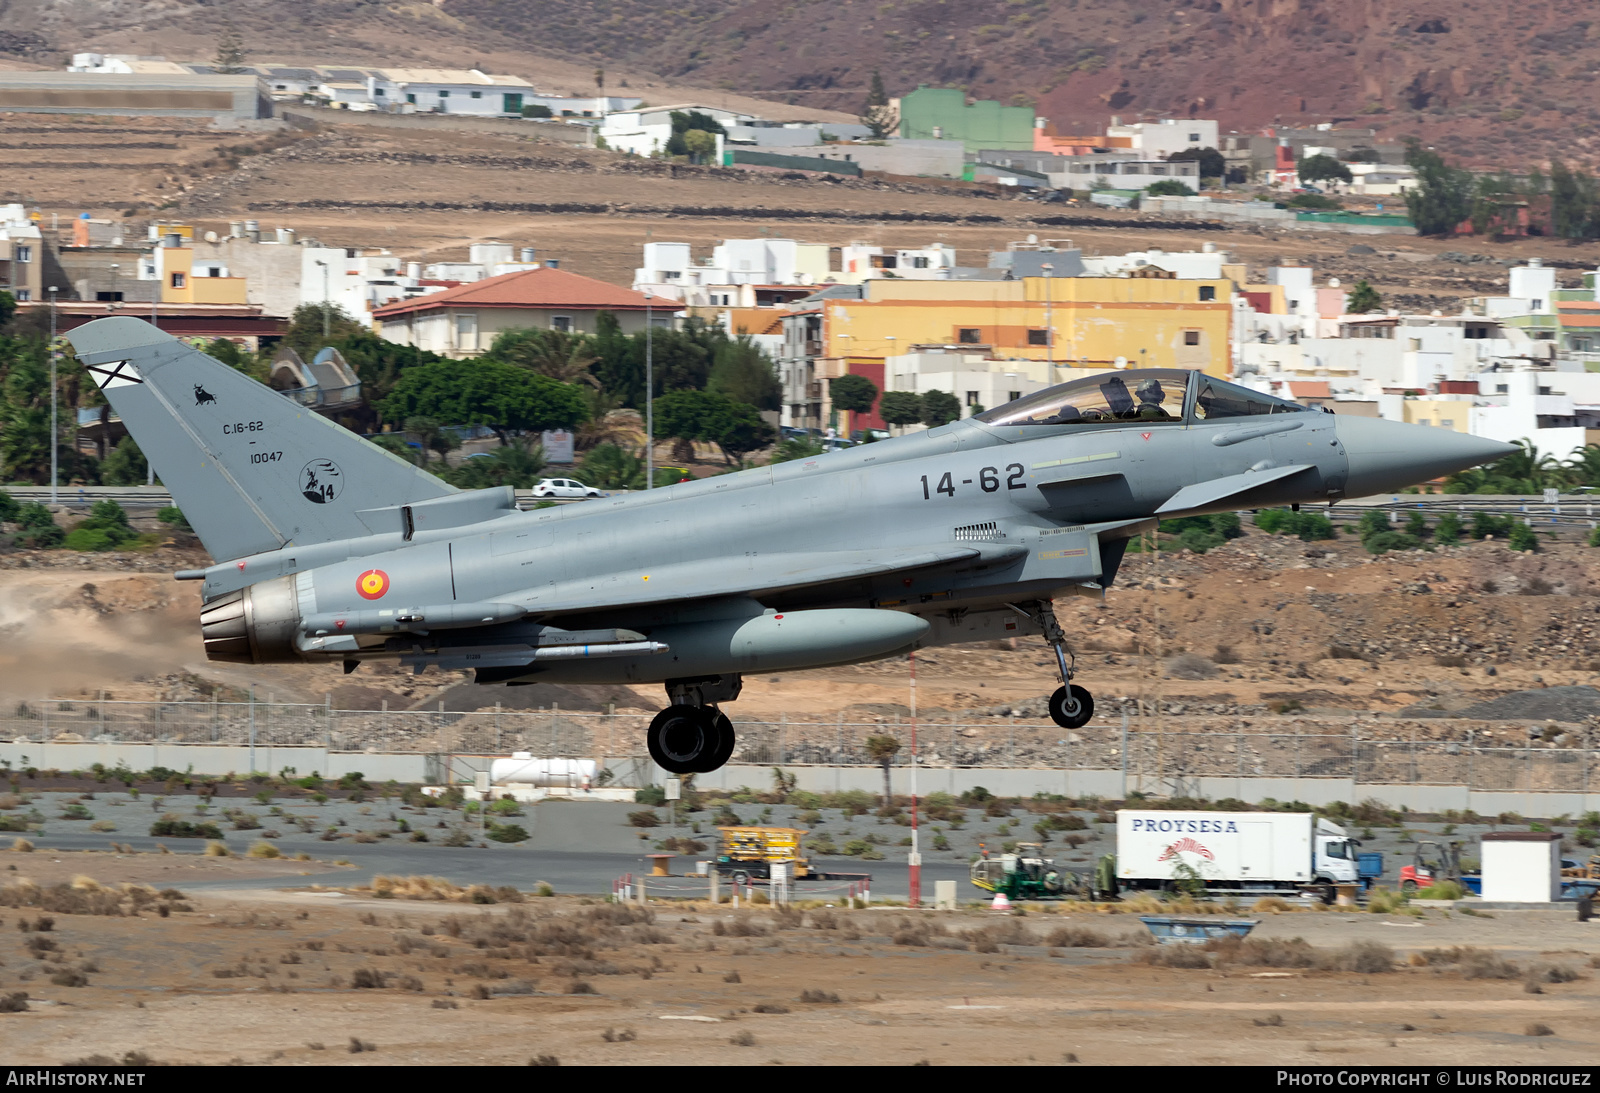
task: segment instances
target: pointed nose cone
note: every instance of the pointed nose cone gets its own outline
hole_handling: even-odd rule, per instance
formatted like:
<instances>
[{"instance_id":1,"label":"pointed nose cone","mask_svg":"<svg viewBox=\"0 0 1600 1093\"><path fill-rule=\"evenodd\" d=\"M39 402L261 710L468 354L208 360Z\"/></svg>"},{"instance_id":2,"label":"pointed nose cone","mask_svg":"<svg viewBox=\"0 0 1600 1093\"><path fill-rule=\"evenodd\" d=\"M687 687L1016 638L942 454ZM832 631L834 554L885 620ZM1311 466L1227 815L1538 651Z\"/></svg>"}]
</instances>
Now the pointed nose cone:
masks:
<instances>
[{"instance_id":1,"label":"pointed nose cone","mask_svg":"<svg viewBox=\"0 0 1600 1093\"><path fill-rule=\"evenodd\" d=\"M1336 428L1348 460L1349 476L1345 489L1346 497L1358 497L1397 490L1501 458L1517 450L1513 445L1440 428L1406 424L1383 419L1340 416Z\"/></svg>"}]
</instances>

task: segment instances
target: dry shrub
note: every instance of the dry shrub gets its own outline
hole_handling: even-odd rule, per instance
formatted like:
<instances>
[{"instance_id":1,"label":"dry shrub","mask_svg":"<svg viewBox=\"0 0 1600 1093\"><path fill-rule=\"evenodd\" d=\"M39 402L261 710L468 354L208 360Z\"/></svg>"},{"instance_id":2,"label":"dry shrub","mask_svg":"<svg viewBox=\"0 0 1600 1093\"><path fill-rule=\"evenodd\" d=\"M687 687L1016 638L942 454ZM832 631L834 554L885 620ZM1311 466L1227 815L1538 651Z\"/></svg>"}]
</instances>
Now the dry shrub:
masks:
<instances>
[{"instance_id":1,"label":"dry shrub","mask_svg":"<svg viewBox=\"0 0 1600 1093\"><path fill-rule=\"evenodd\" d=\"M1551 966L1537 966L1529 970L1529 979L1536 982L1555 984L1575 981L1581 977L1575 969L1553 965Z\"/></svg>"},{"instance_id":2,"label":"dry shrub","mask_svg":"<svg viewBox=\"0 0 1600 1093\"><path fill-rule=\"evenodd\" d=\"M840 1002L840 998L837 994L817 989L804 989L798 998L801 1003L821 1004L836 1004Z\"/></svg>"},{"instance_id":3,"label":"dry shrub","mask_svg":"<svg viewBox=\"0 0 1600 1093\"><path fill-rule=\"evenodd\" d=\"M742 978L737 969L733 969L723 976L723 982L733 984L742 983Z\"/></svg>"},{"instance_id":4,"label":"dry shrub","mask_svg":"<svg viewBox=\"0 0 1600 1093\"><path fill-rule=\"evenodd\" d=\"M1292 906L1282 898L1274 896L1259 898L1251 907L1252 913L1283 913L1292 911Z\"/></svg>"},{"instance_id":5,"label":"dry shrub","mask_svg":"<svg viewBox=\"0 0 1600 1093\"><path fill-rule=\"evenodd\" d=\"M1458 947L1423 950L1420 955L1428 966L1455 966L1463 979L1495 979L1506 980L1518 978L1522 975L1522 969L1516 964L1504 959L1491 950L1474 947Z\"/></svg>"},{"instance_id":6,"label":"dry shrub","mask_svg":"<svg viewBox=\"0 0 1600 1093\"><path fill-rule=\"evenodd\" d=\"M1136 962L1161 967L1188 969L1211 968L1211 958L1202 946L1186 943L1161 945L1138 952L1131 958Z\"/></svg>"},{"instance_id":7,"label":"dry shrub","mask_svg":"<svg viewBox=\"0 0 1600 1093\"><path fill-rule=\"evenodd\" d=\"M824 930L834 930L838 928L838 916L830 909L814 909L807 912L809 924L813 929Z\"/></svg>"},{"instance_id":8,"label":"dry shrub","mask_svg":"<svg viewBox=\"0 0 1600 1093\"><path fill-rule=\"evenodd\" d=\"M582 980L574 980L568 987L566 993L570 995L593 995L598 993L592 985Z\"/></svg>"},{"instance_id":9,"label":"dry shrub","mask_svg":"<svg viewBox=\"0 0 1600 1093\"><path fill-rule=\"evenodd\" d=\"M787 1014L791 1012L789 1007L778 1003L761 1003L752 1007L752 1012L767 1014Z\"/></svg>"},{"instance_id":10,"label":"dry shrub","mask_svg":"<svg viewBox=\"0 0 1600 1093\"><path fill-rule=\"evenodd\" d=\"M79 971L70 969L64 969L52 975L49 981L56 985L66 987L82 987L87 986L89 981L86 975Z\"/></svg>"},{"instance_id":11,"label":"dry shrub","mask_svg":"<svg viewBox=\"0 0 1600 1093\"><path fill-rule=\"evenodd\" d=\"M609 1027L600 1035L606 1043L631 1042L637 1040L637 1033L632 1029L624 1029L619 1031Z\"/></svg>"},{"instance_id":12,"label":"dry shrub","mask_svg":"<svg viewBox=\"0 0 1600 1093\"><path fill-rule=\"evenodd\" d=\"M1018 919L1011 918L970 931L965 935L973 951L981 953L995 953L1000 951L999 947L1004 944L1021 945L1032 945L1038 943Z\"/></svg>"},{"instance_id":13,"label":"dry shrub","mask_svg":"<svg viewBox=\"0 0 1600 1093\"><path fill-rule=\"evenodd\" d=\"M416 875L400 877L377 875L372 879L371 890L378 898L443 901L462 901L465 890L442 878Z\"/></svg>"},{"instance_id":14,"label":"dry shrub","mask_svg":"<svg viewBox=\"0 0 1600 1093\"><path fill-rule=\"evenodd\" d=\"M0 1013L8 1013L25 1012L28 1008L26 991L15 991L0 994Z\"/></svg>"},{"instance_id":15,"label":"dry shrub","mask_svg":"<svg viewBox=\"0 0 1600 1093\"><path fill-rule=\"evenodd\" d=\"M278 847L264 840L259 840L248 849L247 856L254 859L277 859L283 856Z\"/></svg>"},{"instance_id":16,"label":"dry shrub","mask_svg":"<svg viewBox=\"0 0 1600 1093\"><path fill-rule=\"evenodd\" d=\"M748 1030L743 1030L730 1038L729 1043L735 1046L754 1046L757 1042L753 1033Z\"/></svg>"},{"instance_id":17,"label":"dry shrub","mask_svg":"<svg viewBox=\"0 0 1600 1093\"><path fill-rule=\"evenodd\" d=\"M34 844L29 840L20 837L13 840L11 849L16 852L27 853L34 851Z\"/></svg>"},{"instance_id":18,"label":"dry shrub","mask_svg":"<svg viewBox=\"0 0 1600 1093\"><path fill-rule=\"evenodd\" d=\"M59 884L46 888L29 881L23 881L0 889L0 906L15 908L36 907L48 912L64 914L119 916L153 908L161 898L183 898L182 893L169 889L171 896L160 895L150 886L126 883L119 888L103 886L89 878L80 878L93 886L76 887L70 884ZM178 910L188 909L180 905Z\"/></svg>"},{"instance_id":19,"label":"dry shrub","mask_svg":"<svg viewBox=\"0 0 1600 1093\"><path fill-rule=\"evenodd\" d=\"M1546 1025L1540 1022L1533 1022L1524 1027L1524 1035L1532 1037L1552 1036L1556 1035L1553 1029Z\"/></svg>"},{"instance_id":20,"label":"dry shrub","mask_svg":"<svg viewBox=\"0 0 1600 1093\"><path fill-rule=\"evenodd\" d=\"M593 905L580 911L576 917L580 920L597 925L623 926L653 924L655 921L655 913L647 908L625 903L610 903Z\"/></svg>"},{"instance_id":21,"label":"dry shrub","mask_svg":"<svg viewBox=\"0 0 1600 1093\"><path fill-rule=\"evenodd\" d=\"M351 987L358 989L380 989L386 986L386 973L376 969L367 967L357 968L351 976Z\"/></svg>"},{"instance_id":22,"label":"dry shrub","mask_svg":"<svg viewBox=\"0 0 1600 1093\"><path fill-rule=\"evenodd\" d=\"M453 999L433 999L431 1005L433 1009L458 1009L460 1005Z\"/></svg>"},{"instance_id":23,"label":"dry shrub","mask_svg":"<svg viewBox=\"0 0 1600 1093\"><path fill-rule=\"evenodd\" d=\"M14 794L8 793L0 794L0 811L7 811L17 809L22 803L21 798Z\"/></svg>"},{"instance_id":24,"label":"dry shrub","mask_svg":"<svg viewBox=\"0 0 1600 1093\"><path fill-rule=\"evenodd\" d=\"M1184 653L1169 658L1165 665L1169 678L1194 681L1210 679L1218 675L1218 667L1210 660L1195 653Z\"/></svg>"},{"instance_id":25,"label":"dry shrub","mask_svg":"<svg viewBox=\"0 0 1600 1093\"><path fill-rule=\"evenodd\" d=\"M1285 1023L1281 1015L1277 1014L1272 1014L1264 1018L1257 1018L1253 1019L1253 1024L1258 1027L1282 1027Z\"/></svg>"},{"instance_id":26,"label":"dry shrub","mask_svg":"<svg viewBox=\"0 0 1600 1093\"><path fill-rule=\"evenodd\" d=\"M719 920L713 924L713 933L717 936L744 937L767 937L771 932L770 928L763 924L740 917L736 917L730 920Z\"/></svg>"},{"instance_id":27,"label":"dry shrub","mask_svg":"<svg viewBox=\"0 0 1600 1093\"><path fill-rule=\"evenodd\" d=\"M1395 954L1391 948L1378 942L1365 940L1352 942L1340 949L1324 955L1318 965L1325 970L1371 974L1392 972L1394 968Z\"/></svg>"},{"instance_id":28,"label":"dry shrub","mask_svg":"<svg viewBox=\"0 0 1600 1093\"><path fill-rule=\"evenodd\" d=\"M930 944L930 939L935 936L945 936L948 932L942 924L922 919L902 920L897 921L892 928L891 933L892 942L897 945L912 946L926 946Z\"/></svg>"},{"instance_id":29,"label":"dry shrub","mask_svg":"<svg viewBox=\"0 0 1600 1093\"><path fill-rule=\"evenodd\" d=\"M1245 966L1284 968L1313 968L1320 964L1318 951L1302 938L1286 939L1244 939L1229 937L1206 942L1205 949L1217 953L1217 965L1234 964Z\"/></svg>"},{"instance_id":30,"label":"dry shrub","mask_svg":"<svg viewBox=\"0 0 1600 1093\"><path fill-rule=\"evenodd\" d=\"M364 1041L356 1037L351 1037L348 1049L350 1053L376 1052L377 1048L370 1042Z\"/></svg>"},{"instance_id":31,"label":"dry shrub","mask_svg":"<svg viewBox=\"0 0 1600 1093\"><path fill-rule=\"evenodd\" d=\"M530 1058L528 1066L557 1066L561 1065L558 1057L551 1054L540 1054Z\"/></svg>"},{"instance_id":32,"label":"dry shrub","mask_svg":"<svg viewBox=\"0 0 1600 1093\"><path fill-rule=\"evenodd\" d=\"M224 843L217 841L209 841L204 850L204 856L211 857L233 857L231 850Z\"/></svg>"},{"instance_id":33,"label":"dry shrub","mask_svg":"<svg viewBox=\"0 0 1600 1093\"><path fill-rule=\"evenodd\" d=\"M1070 925L1056 928L1044 939L1044 944L1053 948L1099 948L1112 947L1119 944L1096 930L1080 926Z\"/></svg>"}]
</instances>

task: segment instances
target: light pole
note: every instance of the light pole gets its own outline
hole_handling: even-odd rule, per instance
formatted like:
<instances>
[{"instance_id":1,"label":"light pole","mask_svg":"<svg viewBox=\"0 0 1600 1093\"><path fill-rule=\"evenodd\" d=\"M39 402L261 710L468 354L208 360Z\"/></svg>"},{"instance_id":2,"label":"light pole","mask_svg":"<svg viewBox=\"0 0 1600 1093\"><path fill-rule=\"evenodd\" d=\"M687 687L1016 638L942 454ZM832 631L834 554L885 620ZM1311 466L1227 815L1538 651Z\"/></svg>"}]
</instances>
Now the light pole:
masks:
<instances>
[{"instance_id":1,"label":"light pole","mask_svg":"<svg viewBox=\"0 0 1600 1093\"><path fill-rule=\"evenodd\" d=\"M50 427L51 443L51 505L58 505L58 449L59 445L58 420L57 368L58 350L56 344L57 318L57 286L51 286L48 290L50 297L50 373L51 407Z\"/></svg>"},{"instance_id":2,"label":"light pole","mask_svg":"<svg viewBox=\"0 0 1600 1093\"><path fill-rule=\"evenodd\" d=\"M1052 282L1053 272L1053 264L1045 262L1042 266L1045 282L1045 306L1047 365L1053 368ZM1053 382L1053 376L1047 371L1046 382Z\"/></svg>"},{"instance_id":3,"label":"light pole","mask_svg":"<svg viewBox=\"0 0 1600 1093\"><path fill-rule=\"evenodd\" d=\"M911 850L908 858L909 874L909 894L908 905L913 908L921 906L920 868L921 864L918 823L917 736L917 698L915 668L915 649L909 655L910 684L909 703L911 728Z\"/></svg>"},{"instance_id":4,"label":"light pole","mask_svg":"<svg viewBox=\"0 0 1600 1093\"><path fill-rule=\"evenodd\" d=\"M324 312L323 335L325 339L330 336L331 315L329 289L329 277L328 264L322 260L315 260L315 264L322 268L324 285Z\"/></svg>"},{"instance_id":5,"label":"light pole","mask_svg":"<svg viewBox=\"0 0 1600 1093\"><path fill-rule=\"evenodd\" d=\"M653 489L654 481L653 464L653 299L647 292L646 299L646 443L646 490Z\"/></svg>"}]
</instances>

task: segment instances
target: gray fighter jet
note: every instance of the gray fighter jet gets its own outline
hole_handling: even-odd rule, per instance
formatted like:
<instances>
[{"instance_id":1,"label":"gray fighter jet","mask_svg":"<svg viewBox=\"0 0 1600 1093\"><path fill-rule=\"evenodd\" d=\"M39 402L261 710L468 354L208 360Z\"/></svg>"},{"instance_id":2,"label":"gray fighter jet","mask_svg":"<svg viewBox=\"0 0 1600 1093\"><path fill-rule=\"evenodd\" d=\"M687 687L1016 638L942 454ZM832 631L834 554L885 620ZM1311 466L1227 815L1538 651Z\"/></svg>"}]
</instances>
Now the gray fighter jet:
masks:
<instances>
[{"instance_id":1,"label":"gray fighter jet","mask_svg":"<svg viewBox=\"0 0 1600 1093\"><path fill-rule=\"evenodd\" d=\"M461 492L137 318L113 316L78 327L68 337L217 563L176 577L204 581L201 626L208 657L233 663L341 662L348 673L369 659L474 671L479 684L663 683L671 703L648 728L649 754L670 773L711 772L733 752L734 731L719 706L738 698L742 674L848 664L951 643L1037 633L1054 647L1062 685L1049 702L1052 719L1072 729L1094 712L1051 604L1057 596L1103 596L1132 538L1163 517L1335 500L1388 491L1500 457L1513 447L1444 430L1315 411L1185 369L1108 370L926 432L794 462L548 510L519 512L511 488Z\"/></svg>"}]
</instances>

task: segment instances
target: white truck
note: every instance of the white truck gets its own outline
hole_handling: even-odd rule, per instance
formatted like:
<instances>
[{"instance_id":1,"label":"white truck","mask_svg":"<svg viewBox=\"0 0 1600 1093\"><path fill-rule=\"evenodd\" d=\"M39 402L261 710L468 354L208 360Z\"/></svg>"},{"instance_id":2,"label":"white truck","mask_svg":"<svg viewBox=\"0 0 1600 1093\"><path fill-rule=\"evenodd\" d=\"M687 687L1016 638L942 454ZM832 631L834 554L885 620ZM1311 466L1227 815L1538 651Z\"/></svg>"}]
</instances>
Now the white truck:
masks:
<instances>
[{"instance_id":1,"label":"white truck","mask_svg":"<svg viewBox=\"0 0 1600 1093\"><path fill-rule=\"evenodd\" d=\"M1341 827L1309 813L1118 810L1116 875L1120 889L1173 889L1197 880L1212 892L1245 894L1298 893L1313 890L1331 902L1335 884L1358 882L1358 840L1349 837Z\"/></svg>"}]
</instances>

